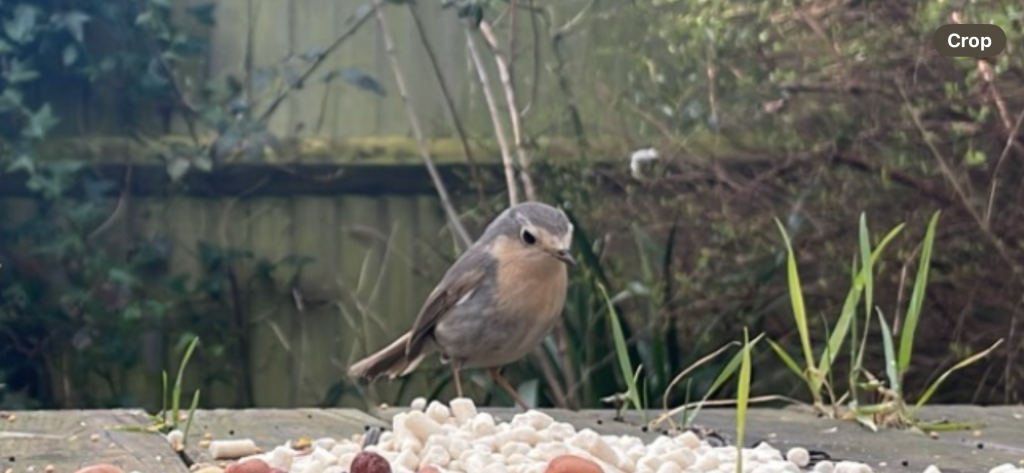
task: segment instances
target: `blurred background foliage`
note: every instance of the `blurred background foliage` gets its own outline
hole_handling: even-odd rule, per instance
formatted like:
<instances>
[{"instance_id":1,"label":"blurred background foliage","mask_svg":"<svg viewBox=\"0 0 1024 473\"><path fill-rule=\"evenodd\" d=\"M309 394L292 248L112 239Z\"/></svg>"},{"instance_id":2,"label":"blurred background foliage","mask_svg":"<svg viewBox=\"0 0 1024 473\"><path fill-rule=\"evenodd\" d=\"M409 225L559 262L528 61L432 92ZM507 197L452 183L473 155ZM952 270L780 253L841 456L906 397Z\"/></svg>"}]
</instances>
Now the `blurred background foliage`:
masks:
<instances>
[{"instance_id":1,"label":"blurred background foliage","mask_svg":"<svg viewBox=\"0 0 1024 473\"><path fill-rule=\"evenodd\" d=\"M559 83L566 102L565 116L523 119L527 138L575 137L572 156L543 156L532 167L545 200L566 204L577 225L576 246L583 262L569 291L565 336L549 338L541 356L507 368L525 395L542 405L593 407L623 388L597 283L610 288L624 323L633 359L643 365L649 403L658 405L675 374L750 329L792 347L798 343L789 312L784 250L773 219L781 218L796 248L814 336L823 339L848 289L850 261L857 253L857 217L865 211L875 232L908 222L880 266L875 297L881 312L897 321L909 293L917 248L929 215L942 209L929 291L907 387L921 386L955 361L1006 336L997 354L946 383L934 399L939 402L1018 403L1024 386L1019 329L1024 291L1024 148L1020 124L1024 118L1024 7L1011 0L941 2L632 0L570 2L575 15L560 18L546 0L472 1L457 4L468 20L493 22L503 36L509 7L540 26L516 40L545 54L541 74ZM231 155L255 155L278 141L265 126L279 103L280 93L253 94L243 84L276 80L301 87L283 62L236 80L206 81L199 66L206 51L205 29L216 24L213 3L176 8L172 0L49 0L0 3L0 124L2 173L23 173L46 219L21 220L13 213L0 220L0 407L78 407L146 404L126 390L124 372L142 363L163 368L166 343L183 350L193 334L203 341L195 358L209 368L200 382L232 386L238 407L253 404L245 342L231 336L244 324L246 291L291 292L287 281L315 256L298 255L276 262L243 249L202 246L199 274L168 274L166 263L169 242L156 239L113 250L97 242L120 200L108 198L112 182L90 178L87 161L39 156L38 145L52 135L71 133L84 112L60 108L60 90L73 87L120 95L124 135L162 134L175 114L185 117L191 139L161 152L170 178L215 169ZM1007 49L997 57L980 59L939 57L930 43L936 27L952 22L999 24L1007 34ZM765 349L756 354L755 392L801 396L791 373ZM727 360L704 364L669 394L672 404L701 397ZM561 48L574 40L590 42L589 53L621 68L566 77L565 71L580 66ZM478 201L470 223L476 228L506 204L502 196ZM324 397L324 405L363 389L340 377ZM629 153L651 146L659 158L630 171ZM597 156L592 138L613 136L620 153ZM372 77L351 71L348 80L375 94L381 89ZM81 387L98 376L111 395L96 398ZM440 370L433 387L449 390L447 372ZM406 402L416 394L400 391L389 403ZM516 80L529 84L530 70L515 69ZM297 60L315 64L323 50ZM881 360L880 344L866 357Z\"/></svg>"}]
</instances>

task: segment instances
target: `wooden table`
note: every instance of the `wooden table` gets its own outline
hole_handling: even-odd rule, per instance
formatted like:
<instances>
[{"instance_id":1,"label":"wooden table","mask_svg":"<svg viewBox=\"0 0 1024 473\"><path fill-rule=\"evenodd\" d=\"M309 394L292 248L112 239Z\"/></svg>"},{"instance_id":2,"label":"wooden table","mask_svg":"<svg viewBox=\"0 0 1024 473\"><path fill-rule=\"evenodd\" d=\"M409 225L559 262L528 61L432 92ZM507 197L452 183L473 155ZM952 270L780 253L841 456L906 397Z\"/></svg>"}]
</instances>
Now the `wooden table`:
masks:
<instances>
[{"instance_id":1,"label":"wooden table","mask_svg":"<svg viewBox=\"0 0 1024 473\"><path fill-rule=\"evenodd\" d=\"M746 445L763 440L784 451L793 445L824 452L833 458L868 462L877 473L921 472L930 464L940 465L943 473L984 473L998 464L1024 462L1024 407L933 406L922 412L927 418L982 422L987 426L977 432L946 432L935 438L904 431L870 432L850 422L819 419L802 411L786 409L754 409L748 412ZM145 426L149 420L138 410L98 410L94 411L19 411L11 419L0 419L0 471L43 473L49 465L54 473L70 473L83 466L102 462L114 464L129 472L155 473L159 472L184 473L188 470L161 435L116 430L117 426ZM392 417L404 409L390 408L367 413L350 409L270 409L197 411L186 452L196 461L211 461L208 452L197 446L206 432L216 439L249 438L268 450L291 439L328 437L341 438L361 434L370 426L388 426ZM583 411L546 410L553 418L605 434L630 434L649 440L666 432L661 429L644 429L638 412L627 413L624 420L616 420L613 410ZM735 410L705 408L696 423L722 434L731 442L735 424ZM482 409L506 421L520 411L515 409Z\"/></svg>"}]
</instances>

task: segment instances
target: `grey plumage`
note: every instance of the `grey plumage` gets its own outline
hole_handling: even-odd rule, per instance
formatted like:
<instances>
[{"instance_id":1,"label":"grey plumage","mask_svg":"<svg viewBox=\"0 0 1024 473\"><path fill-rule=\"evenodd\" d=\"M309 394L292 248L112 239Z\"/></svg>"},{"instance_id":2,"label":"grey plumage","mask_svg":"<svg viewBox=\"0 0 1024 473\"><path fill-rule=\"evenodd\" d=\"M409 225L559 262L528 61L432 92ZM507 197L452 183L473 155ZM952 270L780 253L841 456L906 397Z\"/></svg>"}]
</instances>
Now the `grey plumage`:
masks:
<instances>
[{"instance_id":1,"label":"grey plumage","mask_svg":"<svg viewBox=\"0 0 1024 473\"><path fill-rule=\"evenodd\" d=\"M506 209L489 224L475 243L468 248L446 272L421 309L411 330L387 347L352 365L349 370L349 376L372 379L382 376L402 376L412 371L429 354L440 351L442 362L452 363L459 392L458 371L462 368L497 368L516 361L535 348L557 321L564 305L567 276L566 264L575 264L569 253L573 227L563 211L542 203L526 202Z\"/></svg>"}]
</instances>

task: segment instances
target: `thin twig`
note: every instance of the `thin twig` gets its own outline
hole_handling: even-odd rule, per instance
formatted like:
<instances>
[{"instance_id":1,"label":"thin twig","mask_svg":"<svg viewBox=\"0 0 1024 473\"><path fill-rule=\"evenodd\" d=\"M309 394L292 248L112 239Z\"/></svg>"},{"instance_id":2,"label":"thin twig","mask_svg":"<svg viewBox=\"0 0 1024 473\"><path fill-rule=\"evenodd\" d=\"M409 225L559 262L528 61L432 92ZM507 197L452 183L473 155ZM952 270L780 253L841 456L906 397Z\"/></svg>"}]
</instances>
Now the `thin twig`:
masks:
<instances>
[{"instance_id":1,"label":"thin twig","mask_svg":"<svg viewBox=\"0 0 1024 473\"><path fill-rule=\"evenodd\" d=\"M446 81L440 67L435 53L423 26L416 2L408 2L407 5L415 27L439 85L443 98L470 167L470 171L478 192L478 197L481 202L485 199L483 183L468 141L467 134L457 111Z\"/></svg>"},{"instance_id":2,"label":"thin twig","mask_svg":"<svg viewBox=\"0 0 1024 473\"><path fill-rule=\"evenodd\" d=\"M1003 163L1014 143L1017 135L1021 128L1022 122L1024 119L1024 109L1018 116L1007 138L1006 143L997 161L992 173L988 199L984 216L984 227L990 228L993 209L997 186L999 181L999 173Z\"/></svg>"},{"instance_id":3,"label":"thin twig","mask_svg":"<svg viewBox=\"0 0 1024 473\"><path fill-rule=\"evenodd\" d=\"M495 60L506 99L510 122L512 127L513 137L520 168L520 176L527 199L531 201L536 201L536 191L529 171L530 163L530 157L523 143L521 126L514 86L510 73L510 62L506 61L502 54L496 37L489 23L485 20L479 24L479 30L490 47Z\"/></svg>"},{"instance_id":4,"label":"thin twig","mask_svg":"<svg viewBox=\"0 0 1024 473\"><path fill-rule=\"evenodd\" d=\"M376 18L398 91L404 105L410 127L415 137L419 151L430 175L454 233L458 236L464 249L472 245L472 240L462 224L446 190L431 156L415 110L409 96L394 46L394 42L391 36L383 6L384 0L374 0L372 11L376 13Z\"/></svg>"},{"instance_id":5,"label":"thin twig","mask_svg":"<svg viewBox=\"0 0 1024 473\"><path fill-rule=\"evenodd\" d=\"M506 137L503 129L494 96L489 87L489 82L485 67L475 44L473 37L468 28L465 31L466 42L470 57L477 72L482 91L486 101L500 150L506 178L506 185L508 189L510 206L519 203L517 184L516 185L514 164Z\"/></svg>"},{"instance_id":6,"label":"thin twig","mask_svg":"<svg viewBox=\"0 0 1024 473\"><path fill-rule=\"evenodd\" d=\"M299 78L288 85L285 90L276 96L274 100L260 116L257 122L261 123L267 120L293 91L303 88L306 82L328 57L348 39L354 35L376 9L368 4L357 9L347 21L349 27L326 48L322 53L317 56L310 66ZM375 0L374 5L378 4Z\"/></svg>"}]
</instances>

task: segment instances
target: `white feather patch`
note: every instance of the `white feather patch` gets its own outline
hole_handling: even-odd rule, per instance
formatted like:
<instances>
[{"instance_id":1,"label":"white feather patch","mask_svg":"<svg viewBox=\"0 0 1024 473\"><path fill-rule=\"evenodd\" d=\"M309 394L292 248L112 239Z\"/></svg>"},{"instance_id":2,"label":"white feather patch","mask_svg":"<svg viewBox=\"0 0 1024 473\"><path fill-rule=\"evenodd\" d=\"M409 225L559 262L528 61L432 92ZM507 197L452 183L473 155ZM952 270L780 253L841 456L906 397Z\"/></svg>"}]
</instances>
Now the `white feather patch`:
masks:
<instances>
[{"instance_id":1,"label":"white feather patch","mask_svg":"<svg viewBox=\"0 0 1024 473\"><path fill-rule=\"evenodd\" d=\"M471 289L455 303L455 307L461 305L467 301L472 297L475 292L475 289Z\"/></svg>"}]
</instances>

